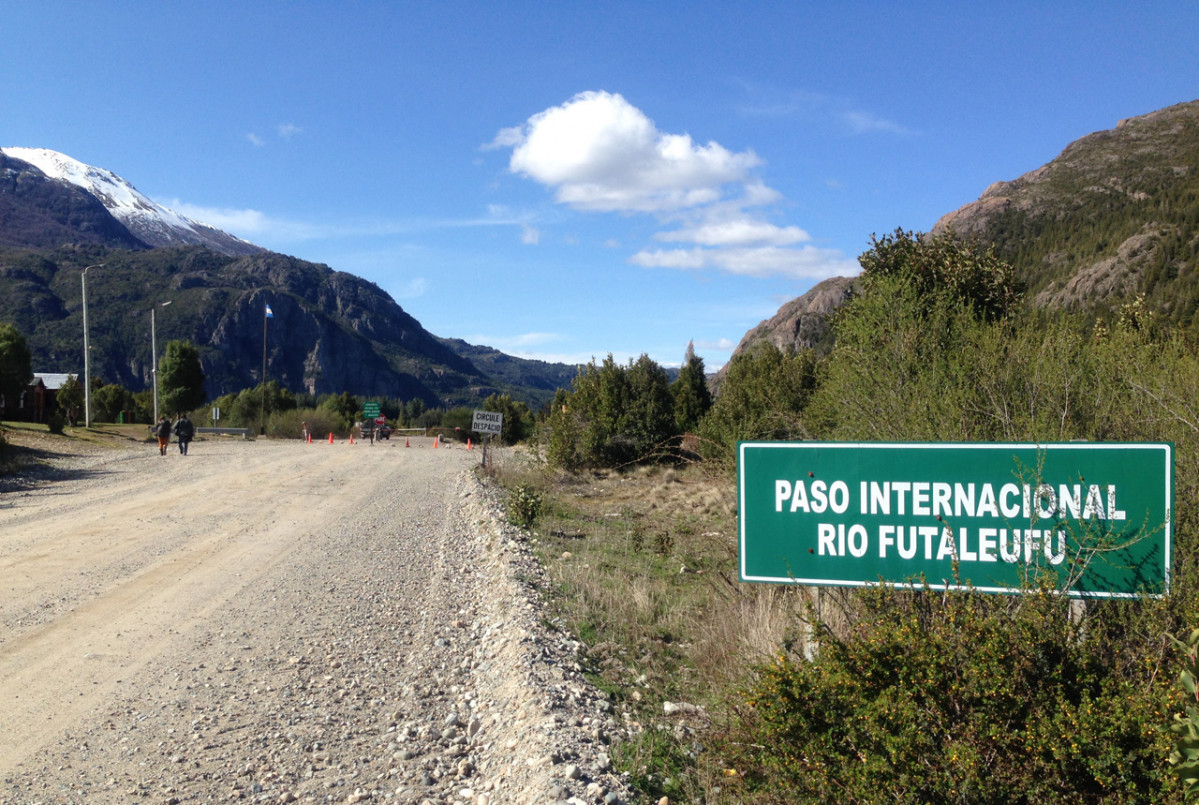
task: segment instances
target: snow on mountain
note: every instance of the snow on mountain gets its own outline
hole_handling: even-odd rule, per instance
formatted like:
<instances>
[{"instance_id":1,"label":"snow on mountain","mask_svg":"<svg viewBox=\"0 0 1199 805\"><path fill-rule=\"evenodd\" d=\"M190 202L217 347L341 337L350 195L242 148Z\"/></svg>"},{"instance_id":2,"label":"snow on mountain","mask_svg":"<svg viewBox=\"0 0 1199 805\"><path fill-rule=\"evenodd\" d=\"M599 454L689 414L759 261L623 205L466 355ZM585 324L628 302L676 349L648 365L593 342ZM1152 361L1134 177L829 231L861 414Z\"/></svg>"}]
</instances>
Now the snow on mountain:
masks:
<instances>
[{"instance_id":1,"label":"snow on mountain","mask_svg":"<svg viewBox=\"0 0 1199 805\"><path fill-rule=\"evenodd\" d=\"M266 250L214 227L192 220L156 203L138 191L130 183L108 170L87 165L59 152L40 148L6 147L0 149L8 157L29 163L51 178L68 182L81 188L100 200L113 216L128 228L133 235L150 246L201 245L226 255L242 255L259 253Z\"/></svg>"}]
</instances>

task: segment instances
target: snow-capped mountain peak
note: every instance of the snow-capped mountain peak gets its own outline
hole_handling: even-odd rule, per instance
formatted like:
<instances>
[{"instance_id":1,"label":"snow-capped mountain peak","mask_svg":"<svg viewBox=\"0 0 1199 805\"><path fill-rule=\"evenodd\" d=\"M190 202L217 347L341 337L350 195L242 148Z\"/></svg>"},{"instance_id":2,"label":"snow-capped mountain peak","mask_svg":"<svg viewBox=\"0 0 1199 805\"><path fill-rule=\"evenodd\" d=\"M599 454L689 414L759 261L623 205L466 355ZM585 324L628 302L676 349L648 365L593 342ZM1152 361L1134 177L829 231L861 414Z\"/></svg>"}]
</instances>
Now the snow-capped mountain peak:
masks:
<instances>
[{"instance_id":1,"label":"snow-capped mountain peak","mask_svg":"<svg viewBox=\"0 0 1199 805\"><path fill-rule=\"evenodd\" d=\"M7 156L30 164L50 178L68 182L86 191L96 198L138 239L151 246L202 245L224 254L239 255L258 253L266 250L218 229L183 216L155 202L138 191L133 185L111 171L91 166L58 152L45 148L4 147L0 151Z\"/></svg>"}]
</instances>

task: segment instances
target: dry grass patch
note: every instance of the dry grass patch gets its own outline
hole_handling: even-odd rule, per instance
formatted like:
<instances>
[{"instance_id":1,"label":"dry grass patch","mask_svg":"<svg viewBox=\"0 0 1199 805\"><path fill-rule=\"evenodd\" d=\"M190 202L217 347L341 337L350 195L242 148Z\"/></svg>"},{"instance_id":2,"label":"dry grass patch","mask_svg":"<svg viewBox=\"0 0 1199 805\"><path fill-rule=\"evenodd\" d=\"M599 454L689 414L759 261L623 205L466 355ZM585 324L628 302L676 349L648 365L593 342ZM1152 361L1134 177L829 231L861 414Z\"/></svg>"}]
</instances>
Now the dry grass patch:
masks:
<instances>
[{"instance_id":1,"label":"dry grass patch","mask_svg":"<svg viewBox=\"0 0 1199 805\"><path fill-rule=\"evenodd\" d=\"M556 473L531 463L511 462L495 471L508 490L533 482L541 491L545 505L530 534L555 587L551 594L560 620L588 646L583 659L593 680L611 693L637 737L613 754L645 794L670 796L674 801L718 801L723 715L757 666L783 648L803 647L805 590L740 583L737 573L736 490L730 475L699 465L636 468L627 472ZM666 701L698 705L704 712L666 716L663 705Z\"/></svg>"}]
</instances>

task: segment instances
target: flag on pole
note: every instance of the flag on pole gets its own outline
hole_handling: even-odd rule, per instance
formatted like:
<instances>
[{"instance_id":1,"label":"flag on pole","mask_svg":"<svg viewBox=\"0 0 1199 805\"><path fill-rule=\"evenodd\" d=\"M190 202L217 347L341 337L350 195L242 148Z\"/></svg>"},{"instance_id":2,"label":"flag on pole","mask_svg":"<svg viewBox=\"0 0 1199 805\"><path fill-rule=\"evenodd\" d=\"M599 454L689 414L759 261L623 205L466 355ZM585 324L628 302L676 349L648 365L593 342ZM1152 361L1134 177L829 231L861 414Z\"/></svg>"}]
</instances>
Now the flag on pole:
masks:
<instances>
[{"instance_id":1,"label":"flag on pole","mask_svg":"<svg viewBox=\"0 0 1199 805\"><path fill-rule=\"evenodd\" d=\"M269 319L269 318L273 318L273 313L268 303L265 307L265 317Z\"/></svg>"}]
</instances>

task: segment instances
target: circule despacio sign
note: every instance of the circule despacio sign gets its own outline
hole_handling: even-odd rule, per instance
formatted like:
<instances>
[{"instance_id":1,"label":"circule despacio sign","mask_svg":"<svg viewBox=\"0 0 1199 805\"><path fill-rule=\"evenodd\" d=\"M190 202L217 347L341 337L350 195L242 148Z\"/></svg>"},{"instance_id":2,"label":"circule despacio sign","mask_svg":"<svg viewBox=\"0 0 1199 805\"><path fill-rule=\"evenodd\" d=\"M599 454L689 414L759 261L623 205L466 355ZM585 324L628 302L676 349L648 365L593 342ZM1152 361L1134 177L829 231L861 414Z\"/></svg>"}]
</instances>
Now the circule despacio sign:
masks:
<instances>
[{"instance_id":1,"label":"circule despacio sign","mask_svg":"<svg viewBox=\"0 0 1199 805\"><path fill-rule=\"evenodd\" d=\"M1173 445L1169 443L917 443L743 442L738 445L739 567L742 581L838 586L926 584L933 589L971 588L982 592L1014 593L1037 588L1047 579L1072 598L1164 596L1169 590L1172 549Z\"/></svg>"}]
</instances>

